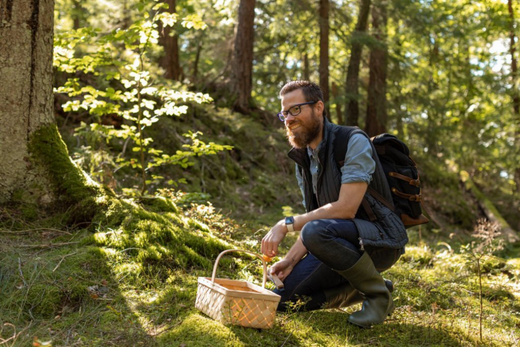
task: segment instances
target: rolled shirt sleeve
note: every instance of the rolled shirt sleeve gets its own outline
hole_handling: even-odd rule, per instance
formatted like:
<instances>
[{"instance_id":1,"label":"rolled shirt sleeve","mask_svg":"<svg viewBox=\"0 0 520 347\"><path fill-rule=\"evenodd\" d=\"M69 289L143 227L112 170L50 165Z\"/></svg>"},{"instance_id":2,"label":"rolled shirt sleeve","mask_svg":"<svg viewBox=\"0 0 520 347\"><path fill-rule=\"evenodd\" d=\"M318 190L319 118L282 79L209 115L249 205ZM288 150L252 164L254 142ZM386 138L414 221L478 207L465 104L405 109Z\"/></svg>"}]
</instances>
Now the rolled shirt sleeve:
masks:
<instances>
[{"instance_id":1,"label":"rolled shirt sleeve","mask_svg":"<svg viewBox=\"0 0 520 347\"><path fill-rule=\"evenodd\" d=\"M370 185L375 168L375 162L372 156L372 149L369 138L361 134L354 134L350 138L344 164L341 170L342 175L341 180L341 184L359 182L364 182Z\"/></svg>"}]
</instances>

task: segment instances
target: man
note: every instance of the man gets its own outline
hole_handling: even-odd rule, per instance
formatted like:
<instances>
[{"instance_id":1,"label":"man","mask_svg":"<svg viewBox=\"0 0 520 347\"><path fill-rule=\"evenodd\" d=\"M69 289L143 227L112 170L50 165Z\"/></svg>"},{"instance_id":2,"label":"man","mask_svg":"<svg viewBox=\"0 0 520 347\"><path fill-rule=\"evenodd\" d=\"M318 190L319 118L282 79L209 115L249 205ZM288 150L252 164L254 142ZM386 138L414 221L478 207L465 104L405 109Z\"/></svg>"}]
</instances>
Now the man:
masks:
<instances>
[{"instance_id":1,"label":"man","mask_svg":"<svg viewBox=\"0 0 520 347\"><path fill-rule=\"evenodd\" d=\"M343 166L339 167L334 158L334 141L341 126L328 122L324 112L325 107L322 93L318 85L308 81L294 81L286 84L280 92L282 110L278 115L285 125L287 136L292 146L289 157L296 162L296 175L303 197L307 213L281 220L263 237L261 249L263 254L272 257L278 254L278 246L288 232L301 230L299 237L283 259L272 266L269 272L276 274L284 283L284 290L275 290L282 297L278 310L286 310L291 303L307 298L304 308L308 310L320 308L340 307L363 301L362 309L349 317L349 322L361 327L368 328L383 321L394 309L391 293L392 284L381 277L380 273L393 265L404 252L404 246L408 240L405 228L398 216L366 192L369 185L391 201L391 194L385 177L369 138L361 130L352 128ZM370 218L361 205L369 204L374 218Z\"/></svg>"}]
</instances>

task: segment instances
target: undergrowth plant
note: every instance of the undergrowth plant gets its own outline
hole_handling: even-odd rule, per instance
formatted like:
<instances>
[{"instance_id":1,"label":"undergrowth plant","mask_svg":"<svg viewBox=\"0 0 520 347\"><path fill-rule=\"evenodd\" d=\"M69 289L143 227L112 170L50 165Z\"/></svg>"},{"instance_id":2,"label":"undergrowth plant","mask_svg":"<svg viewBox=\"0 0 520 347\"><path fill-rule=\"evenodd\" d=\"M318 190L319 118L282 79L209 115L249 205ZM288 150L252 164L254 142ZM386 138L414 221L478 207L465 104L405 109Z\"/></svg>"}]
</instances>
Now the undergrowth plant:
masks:
<instances>
[{"instance_id":1,"label":"undergrowth plant","mask_svg":"<svg viewBox=\"0 0 520 347\"><path fill-rule=\"evenodd\" d=\"M91 144L99 147L93 151L90 147L83 153L99 152L102 159L95 163L99 170L91 168L90 172L95 176L100 176L108 170L112 179L114 171L127 167L138 172L140 179L139 195L145 195L148 184L165 179L152 171L155 167L170 164L186 168L193 164L192 157L214 154L224 150L231 150L231 146L203 142L199 137L203 133L190 131L184 135L182 148L170 154L152 146L153 139L144 132L164 116L179 116L187 113L189 103L207 103L212 101L209 95L187 91L185 87L159 78L159 73L152 63L150 57L158 48L158 24L162 23L163 27L174 25L178 19L176 14L160 10L168 8L168 4L155 1L137 3L141 17L125 29L117 29L107 33L90 27L59 33L55 36L54 65L58 70L71 74L97 77L93 84L89 78L71 77L55 92L67 94L71 99L62 106L65 112L87 111L94 119L89 125L84 123L77 129L76 134L97 140ZM206 26L199 17L192 15L182 20L182 25L188 29L205 30ZM113 139L121 139L123 143L121 153L113 161L106 147ZM121 126L107 125L102 122L108 117L123 119ZM123 192L132 195L137 192L131 188L124 188ZM176 180L168 180L169 185L183 182L183 178Z\"/></svg>"},{"instance_id":2,"label":"undergrowth plant","mask_svg":"<svg viewBox=\"0 0 520 347\"><path fill-rule=\"evenodd\" d=\"M479 334L480 342L483 343L483 284L482 286L483 269L482 265L484 258L492 255L496 252L503 249L503 240L498 238L500 234L500 225L497 223L493 223L483 219L480 220L478 220L473 232L472 236L475 240L461 247L461 252L465 255L468 262L468 265L477 267L476 268L478 278L479 294Z\"/></svg>"}]
</instances>

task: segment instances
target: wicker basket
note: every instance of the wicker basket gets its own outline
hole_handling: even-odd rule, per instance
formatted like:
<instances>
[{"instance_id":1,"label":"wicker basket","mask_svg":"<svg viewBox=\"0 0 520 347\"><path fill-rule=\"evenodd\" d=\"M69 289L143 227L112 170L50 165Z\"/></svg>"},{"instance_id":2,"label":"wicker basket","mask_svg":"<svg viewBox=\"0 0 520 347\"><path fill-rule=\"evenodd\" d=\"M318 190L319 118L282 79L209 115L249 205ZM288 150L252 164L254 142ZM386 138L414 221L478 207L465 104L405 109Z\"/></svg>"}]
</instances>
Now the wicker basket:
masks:
<instances>
[{"instance_id":1,"label":"wicker basket","mask_svg":"<svg viewBox=\"0 0 520 347\"><path fill-rule=\"evenodd\" d=\"M267 268L266 263L260 255L249 251L232 249L221 252L215 262L211 279L206 277L199 277L197 295L195 307L212 318L224 324L230 324L263 329L273 327L276 309L280 300L280 296L266 289L265 286L267 275ZM216 270L221 257L228 252L245 252L259 257L263 263L263 283L261 287L245 281L215 278L216 274Z\"/></svg>"}]
</instances>

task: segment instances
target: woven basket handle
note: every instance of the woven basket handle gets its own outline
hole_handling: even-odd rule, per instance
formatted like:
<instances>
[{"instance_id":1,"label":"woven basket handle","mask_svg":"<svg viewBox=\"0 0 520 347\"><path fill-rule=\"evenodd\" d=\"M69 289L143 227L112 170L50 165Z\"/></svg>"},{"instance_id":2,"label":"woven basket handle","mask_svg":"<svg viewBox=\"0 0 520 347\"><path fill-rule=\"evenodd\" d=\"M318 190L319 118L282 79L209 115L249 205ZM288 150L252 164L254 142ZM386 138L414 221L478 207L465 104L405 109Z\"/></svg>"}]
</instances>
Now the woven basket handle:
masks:
<instances>
[{"instance_id":1,"label":"woven basket handle","mask_svg":"<svg viewBox=\"0 0 520 347\"><path fill-rule=\"evenodd\" d=\"M255 256L261 259L262 260L263 268L263 279L262 288L265 288L265 286L267 278L267 266L265 261L262 257L262 256L254 252L252 252L247 250L233 249L229 249L231 250L226 250L220 253L217 258L214 265L212 274L212 278L211 279L213 285L214 283L218 264L222 256L227 253L232 252L242 252L250 254Z\"/></svg>"}]
</instances>

